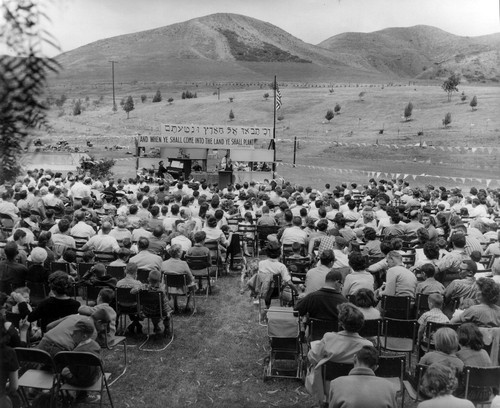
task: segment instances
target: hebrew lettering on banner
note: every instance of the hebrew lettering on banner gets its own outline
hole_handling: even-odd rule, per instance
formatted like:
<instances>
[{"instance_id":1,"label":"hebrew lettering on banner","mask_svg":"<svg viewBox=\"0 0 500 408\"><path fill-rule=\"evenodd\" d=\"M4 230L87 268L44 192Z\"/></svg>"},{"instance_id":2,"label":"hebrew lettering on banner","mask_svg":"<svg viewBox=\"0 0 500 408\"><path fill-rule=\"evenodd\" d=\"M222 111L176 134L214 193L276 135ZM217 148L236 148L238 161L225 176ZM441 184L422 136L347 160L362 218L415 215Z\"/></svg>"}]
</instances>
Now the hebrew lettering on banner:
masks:
<instances>
[{"instance_id":1,"label":"hebrew lettering on banner","mask_svg":"<svg viewBox=\"0 0 500 408\"><path fill-rule=\"evenodd\" d=\"M273 134L271 127L220 126L168 124L161 125L161 135L147 136L143 135L139 136L139 146L158 147L175 147L220 149L237 148L259 148L263 139L271 139Z\"/></svg>"}]
</instances>

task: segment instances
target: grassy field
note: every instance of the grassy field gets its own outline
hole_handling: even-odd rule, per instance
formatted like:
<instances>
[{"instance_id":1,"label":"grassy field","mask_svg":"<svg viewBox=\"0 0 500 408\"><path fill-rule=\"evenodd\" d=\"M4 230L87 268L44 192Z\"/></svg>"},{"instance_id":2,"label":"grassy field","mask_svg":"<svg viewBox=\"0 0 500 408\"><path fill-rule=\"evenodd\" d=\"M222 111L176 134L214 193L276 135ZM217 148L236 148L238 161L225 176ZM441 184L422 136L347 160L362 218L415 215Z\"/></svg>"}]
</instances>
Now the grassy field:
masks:
<instances>
[{"instance_id":1,"label":"grassy field","mask_svg":"<svg viewBox=\"0 0 500 408\"><path fill-rule=\"evenodd\" d=\"M130 366L126 374L110 388L117 407L258 407L308 407L314 403L298 379L273 379L263 383L263 361L270 354L266 327L258 324L258 309L250 300L248 292L243 295L239 294L239 275L220 278L216 283L213 294L207 298L201 296L196 298L197 312L193 315L174 315L174 340L164 352L149 352L137 350L145 336L137 336L129 341ZM122 350L117 350L105 353L105 368L116 375L121 372ZM163 338L149 341L148 348L162 347L167 342Z\"/></svg>"},{"instance_id":2,"label":"grassy field","mask_svg":"<svg viewBox=\"0 0 500 408\"><path fill-rule=\"evenodd\" d=\"M334 184L349 180L364 182L370 177L360 171L381 173L380 178L400 173L411 182L446 186L482 184L489 178L492 188L500 185L496 180L500 178L499 150L470 150L476 147L500 147L500 119L497 113L500 106L500 87L462 85L458 88L468 96L464 103L456 93L448 103L446 94L437 83L433 85L332 83L330 87L325 84L312 84L299 86L292 84L282 86L283 108L278 113L284 117L277 124L277 158L285 164L291 164L293 159L293 139L297 137L299 144L295 169L289 166L278 167L278 173L299 183L321 188L327 182ZM161 123L228 124L230 109L235 113L234 125L273 126L273 108L272 97L266 101L263 96L268 89L252 86L222 86L220 101L214 93L214 88L201 84L165 84L137 84L118 85L117 101L130 94L136 103L129 120L121 109L113 114L107 85L75 85L65 88L52 88L52 96L59 97L63 92L69 97L62 109L52 108L50 114L52 132L38 134L46 144L62 139L68 140L72 146L85 147L86 139L95 143L91 153L100 156L127 157L124 150L114 151L102 151L104 146L111 148L117 144L133 147L134 135L158 135ZM114 168L118 176L134 175L133 160L120 162ZM80 116L72 116L71 99L85 100L87 96L89 105ZM332 110L337 102L342 110L329 123L324 117L328 108ZM410 100L414 106L411 120L407 121L402 117L404 108ZM163 102L152 104L151 99L157 87L162 90ZM179 97L183 90L197 92L197 98L183 100ZM445 129L441 123L447 111L452 114L452 124ZM468 103L475 94L478 99L478 108L473 111ZM141 93L149 97L144 104L140 100ZM482 183L475 180L459 180L463 177L480 179ZM174 102L170 105L166 100L173 96ZM420 177L421 173L439 177ZM102 103L93 104L102 95ZM450 151L455 145L462 149ZM337 147L336 143L351 144ZM357 147L355 143L367 143ZM454 180L445 177L460 178Z\"/></svg>"}]
</instances>

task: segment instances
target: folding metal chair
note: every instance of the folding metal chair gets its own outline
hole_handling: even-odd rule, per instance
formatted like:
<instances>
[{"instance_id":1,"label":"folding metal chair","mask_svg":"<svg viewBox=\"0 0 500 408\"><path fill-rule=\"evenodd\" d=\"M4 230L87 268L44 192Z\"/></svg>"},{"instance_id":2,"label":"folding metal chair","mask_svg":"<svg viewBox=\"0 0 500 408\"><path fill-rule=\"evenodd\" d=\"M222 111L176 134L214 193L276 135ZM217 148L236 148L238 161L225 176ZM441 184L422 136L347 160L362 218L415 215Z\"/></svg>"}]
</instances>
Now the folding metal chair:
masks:
<instances>
[{"instance_id":1,"label":"folding metal chair","mask_svg":"<svg viewBox=\"0 0 500 408\"><path fill-rule=\"evenodd\" d=\"M384 318L383 323L383 334L381 338L381 349L385 351L391 351L403 353L408 353L409 358L408 359L409 367L411 367L411 359L413 351L414 350L417 336L418 324L416 320L405 320Z\"/></svg>"},{"instance_id":2,"label":"folding metal chair","mask_svg":"<svg viewBox=\"0 0 500 408\"><path fill-rule=\"evenodd\" d=\"M99 393L100 399L100 405L102 408L104 389L106 391L111 407L114 407L108 381L111 375L110 373L105 373L101 358L90 352L79 352L69 351L67 352L60 352L55 355L54 362L58 374L57 393L63 396L68 392L72 391L76 392L81 391ZM69 366L98 367L100 372L98 377L94 384L86 387L76 386L65 383L61 374L62 369Z\"/></svg>"},{"instance_id":3,"label":"folding metal chair","mask_svg":"<svg viewBox=\"0 0 500 408\"><path fill-rule=\"evenodd\" d=\"M326 333L331 332L339 332L339 324L338 320L325 320L321 319L309 318L309 339L308 343L310 344L311 341L321 340Z\"/></svg>"},{"instance_id":4,"label":"folding metal chair","mask_svg":"<svg viewBox=\"0 0 500 408\"><path fill-rule=\"evenodd\" d=\"M45 299L46 299L50 291L47 284L40 282L36 282L26 281L26 285L30 290L30 304L35 308Z\"/></svg>"},{"instance_id":5,"label":"folding metal chair","mask_svg":"<svg viewBox=\"0 0 500 408\"><path fill-rule=\"evenodd\" d=\"M425 399L421 394L422 388L421 389L422 381L423 377L426 371L427 365L417 364L415 371L415 380L413 384L410 380L403 380L404 391L406 391L409 397L418 404L419 401Z\"/></svg>"},{"instance_id":6,"label":"folding metal chair","mask_svg":"<svg viewBox=\"0 0 500 408\"><path fill-rule=\"evenodd\" d=\"M163 321L167 316L164 312L163 293L159 291L154 291L142 290L138 292L138 300L140 313L141 313L147 318L148 324L148 331L146 339L139 347L139 350L148 351L162 351L166 349L170 343L167 343L163 348L154 350L150 349L145 349L143 348L150 338L150 321L155 318ZM173 320L171 314L169 319L170 327L170 331L173 339Z\"/></svg>"},{"instance_id":7,"label":"folding metal chair","mask_svg":"<svg viewBox=\"0 0 500 408\"><path fill-rule=\"evenodd\" d=\"M465 399L471 400L475 406L481 405L490 405L493 397L491 389L488 398L477 400L469 398L469 394L472 390L476 389L495 388L497 391L500 387L500 366L490 367L473 367L467 366L464 368L465 376Z\"/></svg>"},{"instance_id":8,"label":"folding metal chair","mask_svg":"<svg viewBox=\"0 0 500 408\"><path fill-rule=\"evenodd\" d=\"M322 370L323 389L324 387L326 401L329 402L329 398L330 382L338 377L347 376L352 369L354 368L354 364L340 363L336 363L331 361L327 361L326 363L322 365Z\"/></svg>"},{"instance_id":9,"label":"folding metal chair","mask_svg":"<svg viewBox=\"0 0 500 408\"><path fill-rule=\"evenodd\" d=\"M27 369L19 378L18 383L21 397L25 405L29 407L30 405L26 390L32 388L39 390L50 390L50 396L51 406L53 406L55 393L54 393L57 380L55 365L51 356L45 351L33 348L23 348L17 347L15 350L18 361L21 366L26 365ZM43 369L30 368L35 365L39 365L43 367Z\"/></svg>"},{"instance_id":10,"label":"folding metal chair","mask_svg":"<svg viewBox=\"0 0 500 408\"><path fill-rule=\"evenodd\" d=\"M109 264L106 268L107 274L119 280L123 279L125 276L125 266L109 266Z\"/></svg>"},{"instance_id":11,"label":"folding metal chair","mask_svg":"<svg viewBox=\"0 0 500 408\"><path fill-rule=\"evenodd\" d=\"M110 340L107 335L103 335L104 343L101 347L107 350L113 350L121 344L123 347L124 362L124 366L123 371L108 385L111 386L126 373L128 367L127 352L127 345L125 336L115 336ZM110 322L107 326L106 331L109 331Z\"/></svg>"},{"instance_id":12,"label":"folding metal chair","mask_svg":"<svg viewBox=\"0 0 500 408\"><path fill-rule=\"evenodd\" d=\"M186 304L184 310L185 311L189 310L188 309L190 299L192 300L193 310L193 314L196 310L196 307L193 286L188 286L187 281L187 274L182 274L172 273L166 272L168 273L164 273L165 285L168 297L173 296L175 300L175 305L177 305L177 296L186 296Z\"/></svg>"},{"instance_id":13,"label":"folding metal chair","mask_svg":"<svg viewBox=\"0 0 500 408\"><path fill-rule=\"evenodd\" d=\"M148 281L149 274L150 270L141 268L140 267L137 271L137 280L141 282L142 283L147 283Z\"/></svg>"},{"instance_id":14,"label":"folding metal chair","mask_svg":"<svg viewBox=\"0 0 500 408\"><path fill-rule=\"evenodd\" d=\"M116 310L117 314L118 322L124 332L126 325L126 316L130 314L139 314L138 293L131 293L131 288L116 288L115 293Z\"/></svg>"},{"instance_id":15,"label":"folding metal chair","mask_svg":"<svg viewBox=\"0 0 500 408\"><path fill-rule=\"evenodd\" d=\"M412 298L409 296L393 296L383 295L381 303L381 307L383 311L383 316L388 318L403 319L410 320L411 312L411 306Z\"/></svg>"},{"instance_id":16,"label":"folding metal chair","mask_svg":"<svg viewBox=\"0 0 500 408\"><path fill-rule=\"evenodd\" d=\"M401 395L402 400L401 407L404 408L404 379L406 363L406 359L404 355L397 355L393 356L379 356L378 367L375 373L377 377L385 378L395 385L397 389L397 393Z\"/></svg>"},{"instance_id":17,"label":"folding metal chair","mask_svg":"<svg viewBox=\"0 0 500 408\"><path fill-rule=\"evenodd\" d=\"M203 255L201 256L186 256L186 261L194 277L198 280L200 290L203 286L203 279L207 280L206 298L212 290L211 285L211 279L210 272L211 264L207 256Z\"/></svg>"}]
</instances>

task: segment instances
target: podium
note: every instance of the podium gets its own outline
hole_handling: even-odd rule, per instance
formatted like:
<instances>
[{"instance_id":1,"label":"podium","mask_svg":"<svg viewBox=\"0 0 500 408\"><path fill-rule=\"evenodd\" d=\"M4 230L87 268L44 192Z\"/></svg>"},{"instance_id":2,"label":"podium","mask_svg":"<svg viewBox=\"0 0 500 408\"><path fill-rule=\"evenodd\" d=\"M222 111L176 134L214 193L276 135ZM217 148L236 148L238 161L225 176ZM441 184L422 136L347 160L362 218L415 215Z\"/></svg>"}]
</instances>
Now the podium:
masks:
<instances>
[{"instance_id":1,"label":"podium","mask_svg":"<svg viewBox=\"0 0 500 408\"><path fill-rule=\"evenodd\" d=\"M219 188L224 188L228 186L226 185L232 184L233 180L233 171L232 171L223 170L219 171L219 180L218 185L219 183Z\"/></svg>"}]
</instances>

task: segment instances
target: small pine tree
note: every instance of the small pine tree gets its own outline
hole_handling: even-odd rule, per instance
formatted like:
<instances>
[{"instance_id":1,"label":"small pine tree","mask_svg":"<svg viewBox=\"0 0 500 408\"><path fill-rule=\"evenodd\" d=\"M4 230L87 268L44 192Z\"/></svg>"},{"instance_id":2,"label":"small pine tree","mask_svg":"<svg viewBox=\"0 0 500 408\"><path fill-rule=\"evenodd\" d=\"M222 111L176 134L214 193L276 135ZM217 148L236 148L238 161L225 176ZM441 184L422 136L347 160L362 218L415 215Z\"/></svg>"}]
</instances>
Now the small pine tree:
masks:
<instances>
[{"instance_id":1,"label":"small pine tree","mask_svg":"<svg viewBox=\"0 0 500 408\"><path fill-rule=\"evenodd\" d=\"M467 97L465 94L465 92L462 92L461 97L461 101L464 102L466 101Z\"/></svg>"},{"instance_id":2,"label":"small pine tree","mask_svg":"<svg viewBox=\"0 0 500 408\"><path fill-rule=\"evenodd\" d=\"M265 93L264 96L263 96L266 101L267 101L267 100L269 97L269 93Z\"/></svg>"},{"instance_id":3,"label":"small pine tree","mask_svg":"<svg viewBox=\"0 0 500 408\"><path fill-rule=\"evenodd\" d=\"M172 104L172 103L174 100L171 96L168 100L168 103L171 104Z\"/></svg>"},{"instance_id":4,"label":"small pine tree","mask_svg":"<svg viewBox=\"0 0 500 408\"><path fill-rule=\"evenodd\" d=\"M474 95L470 103L470 105L473 112L477 106L478 102L477 101L477 97Z\"/></svg>"},{"instance_id":5,"label":"small pine tree","mask_svg":"<svg viewBox=\"0 0 500 408\"><path fill-rule=\"evenodd\" d=\"M330 122L334 117L334 113L332 109L328 109L326 115L325 114L325 119L329 120L327 121Z\"/></svg>"},{"instance_id":6,"label":"small pine tree","mask_svg":"<svg viewBox=\"0 0 500 408\"><path fill-rule=\"evenodd\" d=\"M451 113L449 111L445 116L442 122L444 127L446 128L452 121Z\"/></svg>"},{"instance_id":7,"label":"small pine tree","mask_svg":"<svg viewBox=\"0 0 500 408\"><path fill-rule=\"evenodd\" d=\"M229 101L232 102L233 102L234 98L235 97L229 97Z\"/></svg>"},{"instance_id":8,"label":"small pine tree","mask_svg":"<svg viewBox=\"0 0 500 408\"><path fill-rule=\"evenodd\" d=\"M197 93L195 92L193 96L193 98L197 98Z\"/></svg>"},{"instance_id":9,"label":"small pine tree","mask_svg":"<svg viewBox=\"0 0 500 408\"><path fill-rule=\"evenodd\" d=\"M120 102L120 106L123 108L127 99L126 97L123 97Z\"/></svg>"},{"instance_id":10,"label":"small pine tree","mask_svg":"<svg viewBox=\"0 0 500 408\"><path fill-rule=\"evenodd\" d=\"M141 102L144 103L145 103L147 99L147 95L143 94L142 96L141 94Z\"/></svg>"},{"instance_id":11,"label":"small pine tree","mask_svg":"<svg viewBox=\"0 0 500 408\"><path fill-rule=\"evenodd\" d=\"M337 114L339 114L339 113L341 109L341 107L337 102L334 108L334 112Z\"/></svg>"},{"instance_id":12,"label":"small pine tree","mask_svg":"<svg viewBox=\"0 0 500 408\"><path fill-rule=\"evenodd\" d=\"M73 109L73 115L76 116L81 114L82 112L81 106L81 102L79 98L75 103Z\"/></svg>"},{"instance_id":13,"label":"small pine tree","mask_svg":"<svg viewBox=\"0 0 500 408\"><path fill-rule=\"evenodd\" d=\"M410 101L406 107L405 106L404 113L404 117L406 121L410 120L410 119L412 115L413 105Z\"/></svg>"},{"instance_id":14,"label":"small pine tree","mask_svg":"<svg viewBox=\"0 0 500 408\"><path fill-rule=\"evenodd\" d=\"M127 119L129 118L129 114L133 109L134 111L134 105L133 98L130 96L127 97L126 101L123 106L124 111L127 113Z\"/></svg>"},{"instance_id":15,"label":"small pine tree","mask_svg":"<svg viewBox=\"0 0 500 408\"><path fill-rule=\"evenodd\" d=\"M156 93L153 98L152 102L154 103L161 102L162 100L162 98L160 90L158 89Z\"/></svg>"},{"instance_id":16,"label":"small pine tree","mask_svg":"<svg viewBox=\"0 0 500 408\"><path fill-rule=\"evenodd\" d=\"M232 110L230 110L229 114L229 118L231 121L234 120L235 115L234 114Z\"/></svg>"},{"instance_id":17,"label":"small pine tree","mask_svg":"<svg viewBox=\"0 0 500 408\"><path fill-rule=\"evenodd\" d=\"M183 91L181 97L183 100L186 99L186 93L187 92Z\"/></svg>"}]
</instances>

